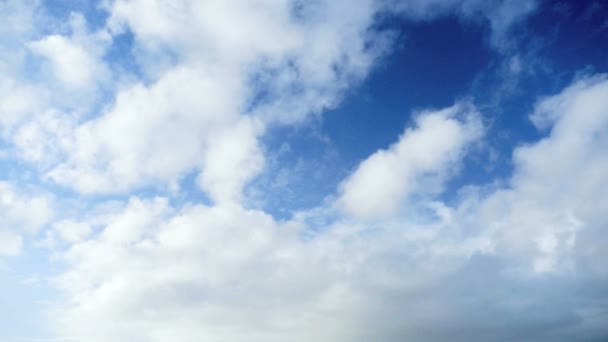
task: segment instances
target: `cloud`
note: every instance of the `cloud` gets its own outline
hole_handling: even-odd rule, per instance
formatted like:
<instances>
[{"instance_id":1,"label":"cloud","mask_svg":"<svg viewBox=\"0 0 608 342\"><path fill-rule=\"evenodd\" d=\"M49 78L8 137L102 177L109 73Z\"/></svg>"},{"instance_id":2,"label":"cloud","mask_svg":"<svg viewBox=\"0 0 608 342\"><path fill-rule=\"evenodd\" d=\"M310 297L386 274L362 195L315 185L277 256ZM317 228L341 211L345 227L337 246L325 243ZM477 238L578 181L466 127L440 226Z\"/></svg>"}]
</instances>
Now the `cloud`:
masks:
<instances>
[{"instance_id":1,"label":"cloud","mask_svg":"<svg viewBox=\"0 0 608 342\"><path fill-rule=\"evenodd\" d=\"M467 147L482 136L483 130L479 113L473 108L464 104L457 104L452 107L437 111L420 113L416 119L416 127L405 131L397 142L387 149L376 152L360 164L354 172L342 185L341 204L347 212L359 217L380 217L393 214L401 208L401 204L409 195L429 193L434 194L441 190L443 179L457 167Z\"/></svg>"},{"instance_id":2,"label":"cloud","mask_svg":"<svg viewBox=\"0 0 608 342\"><path fill-rule=\"evenodd\" d=\"M550 128L550 135L533 145L520 147L514 153L514 161L517 168L512 180L513 187L519 192L520 196L536 202L535 206L541 206L561 219L556 223L546 222L547 230L538 229L535 233L521 231L519 238L529 240L536 234L538 244L543 245L547 239L555 239L555 246L551 243L543 248L548 255L554 255L573 247L572 232L580 228L582 232L596 230L606 208L601 199L602 195L599 190L607 180L608 159L602 151L607 147L608 115L605 97L608 92L608 83L605 75L598 75L578 80L559 94L543 100L539 103L530 119L539 127ZM558 268L558 261L551 259L549 268Z\"/></svg>"},{"instance_id":3,"label":"cloud","mask_svg":"<svg viewBox=\"0 0 608 342\"><path fill-rule=\"evenodd\" d=\"M75 126L75 118L71 116L61 112L49 110L45 112L38 112L36 116L18 126L14 131L12 138L15 152L21 159L46 167L55 163L63 157L63 148L69 144L72 138L72 132Z\"/></svg>"},{"instance_id":4,"label":"cloud","mask_svg":"<svg viewBox=\"0 0 608 342\"><path fill-rule=\"evenodd\" d=\"M84 240L91 234L92 230L91 225L86 223L67 220L64 220L53 223L53 231L56 231L60 238L66 242L70 243L74 243L79 242Z\"/></svg>"},{"instance_id":5,"label":"cloud","mask_svg":"<svg viewBox=\"0 0 608 342\"><path fill-rule=\"evenodd\" d=\"M83 16L75 13L61 28L70 34L41 34L35 31L29 34L29 42L19 47L25 55L42 58L41 75L35 82L8 84L10 97L5 101L7 117L14 118L5 139L16 147L16 156L33 163L49 180L83 193L123 194L141 188L174 189L187 174L198 173L200 186L215 201L238 200L243 187L263 170L264 156L258 141L267 127L278 124L296 124L337 105L346 90L366 77L378 59L390 50L391 32L374 29L375 21L382 12L397 10L410 18L429 11L424 3L397 9L369 0L360 0L355 7L349 1L319 1L308 3L285 1L187 1L171 4L161 1L118 1L106 2L102 7L109 15L106 26L91 32ZM110 75L117 67L105 60L113 41L128 32L133 35L132 55L141 75L134 71L130 76ZM446 12L473 13L478 5L472 3L457 11L458 6L447 6ZM217 154L229 150L232 154L218 159ZM243 133L238 136L231 133L235 125ZM40 118L28 119L33 113L45 113ZM519 16L514 14L508 24L525 15L526 11ZM46 89L57 84L52 97ZM106 97L102 88L114 94ZM226 148L227 143L242 149ZM224 140L238 138L238 143Z\"/></svg>"},{"instance_id":6,"label":"cloud","mask_svg":"<svg viewBox=\"0 0 608 342\"><path fill-rule=\"evenodd\" d=\"M0 74L3 78L0 82L0 127L4 131L18 122L32 112L39 108L37 99L42 91L22 80L21 75L26 63L26 55L23 51L23 43L35 36L38 22L41 20L38 8L33 2L11 1L0 2L0 18L5 23L1 29L0 47L3 52L3 57L0 63Z\"/></svg>"},{"instance_id":7,"label":"cloud","mask_svg":"<svg viewBox=\"0 0 608 342\"><path fill-rule=\"evenodd\" d=\"M73 301L53 313L63 336L90 341L117 339L152 341L178 340L279 341L288 338L295 340L352 341L366 340L383 329L373 317L384 305L386 291L412 289L434 280L435 266L416 263L424 256L402 254L401 249L414 244L416 234L398 239L398 229L374 229L356 224L338 223L325 233L307 241L302 238L303 226L298 221L281 223L264 213L233 206L213 206L193 205L180 210L168 207L162 199L151 201L132 199L123 209L119 210L99 232L88 240L72 245L62 257L71 266L57 281ZM113 238L113 234L136 227L137 234L128 234L129 239ZM402 255L405 263L414 268L404 274L396 263ZM430 276L422 280L406 277L418 273ZM363 330L361 323L373 319Z\"/></svg>"},{"instance_id":8,"label":"cloud","mask_svg":"<svg viewBox=\"0 0 608 342\"><path fill-rule=\"evenodd\" d=\"M69 267L56 281L71 301L54 311L59 335L89 341L123 340L144 341L197 341L201 340L246 341L318 340L323 341L390 341L406 339L437 341L449 339L465 341L481 337L488 340L565 340L577 335L593 339L607 332L596 324L604 301L601 296L576 290L580 285L590 286L608 277L601 263L604 255L602 231L607 212L601 188L608 180L605 172L608 123L605 101L608 81L604 75L579 80L561 93L540 101L531 117L551 124L548 136L532 144L521 146L514 153L515 172L506 184L464 187L454 206L440 201L437 192L426 193L426 188L408 188L428 194L401 211L379 219L346 217L326 207L298 214L292 221L280 222L261 211L245 209L232 203L209 206L194 204L177 209L161 198L149 200L134 198L105 219L88 239L74 243L60 254ZM481 129L475 109L459 105L438 111L423 112L393 147L365 159L348 180L352 182L365 167L387 167L386 159L373 156L392 154L394 159L416 160L421 172L439 172L465 154L467 144L480 137Z\"/></svg>"},{"instance_id":9,"label":"cloud","mask_svg":"<svg viewBox=\"0 0 608 342\"><path fill-rule=\"evenodd\" d=\"M23 244L21 236L7 231L0 230L0 256L14 256L20 254Z\"/></svg>"},{"instance_id":10,"label":"cloud","mask_svg":"<svg viewBox=\"0 0 608 342\"><path fill-rule=\"evenodd\" d=\"M21 230L33 232L42 227L45 223L49 222L53 215L50 199L42 195L30 194L25 191L19 191L12 184L5 182L0 182L0 207L2 211L2 219L0 224L5 228L16 228Z\"/></svg>"},{"instance_id":11,"label":"cloud","mask_svg":"<svg viewBox=\"0 0 608 342\"><path fill-rule=\"evenodd\" d=\"M54 218L54 211L52 201L48 195L40 194L22 189L17 189L14 184L4 181L0 181L0 255L16 255L20 253L23 245L23 235L31 235L37 232Z\"/></svg>"},{"instance_id":12,"label":"cloud","mask_svg":"<svg viewBox=\"0 0 608 342\"><path fill-rule=\"evenodd\" d=\"M198 178L201 188L209 193L211 198L217 202L241 202L241 190L248 181L262 169L264 161L263 155L257 141L260 130L260 123L250 120L243 120L229 130L213 136L213 143L208 152L204 164L207 166Z\"/></svg>"},{"instance_id":13,"label":"cloud","mask_svg":"<svg viewBox=\"0 0 608 342\"><path fill-rule=\"evenodd\" d=\"M94 73L98 67L94 58L82 47L75 44L65 37L58 35L52 35L31 43L30 42L29 47L32 51L45 57L51 61L55 77L69 86L75 88L83 87L88 85L95 80Z\"/></svg>"},{"instance_id":14,"label":"cloud","mask_svg":"<svg viewBox=\"0 0 608 342\"><path fill-rule=\"evenodd\" d=\"M178 67L165 75L162 79L150 86L139 83L128 87L118 94L115 104L103 115L81 124L73 130L73 138L65 150L66 160L49 171L48 177L57 182L74 188L85 193L114 193L127 191L135 186L148 185L154 181L162 185L177 180L187 172L203 166L206 152L213 141L211 134L228 130L242 120L238 113L238 104L232 100L241 92L240 86L226 82L218 85L219 80L201 68Z\"/></svg>"},{"instance_id":15,"label":"cloud","mask_svg":"<svg viewBox=\"0 0 608 342\"><path fill-rule=\"evenodd\" d=\"M3 28L6 32L0 40L0 47L3 52L3 60L0 64L0 74L2 78L0 85L0 125L1 139L14 160L22 159L43 170L47 168L63 156L63 148L73 128L81 117L90 112L93 105L102 97L100 87L110 82L109 69L102 60L108 44L109 36L102 31L92 33L88 31L87 24L82 15L72 14L67 22L58 22L47 14L38 1L4 1L0 6L0 16L4 22L10 23ZM48 34L47 24L62 33Z\"/></svg>"},{"instance_id":16,"label":"cloud","mask_svg":"<svg viewBox=\"0 0 608 342\"><path fill-rule=\"evenodd\" d=\"M306 5L299 19L295 21L292 3L286 1L266 2L186 2L169 6L165 2L115 1L109 5L110 17L107 28L117 36L129 29L134 35L135 55L150 81L125 84L118 89L115 100L100 113L88 120L74 119L67 135L57 134L62 143L50 143L58 152L57 162L44 169L48 179L83 193L125 193L142 187L175 188L184 176L193 172L199 173L199 184L214 201L239 201L242 187L262 170L264 157L258 140L268 125L277 122L297 122L336 103L351 81L365 77L378 53L367 46L367 31L373 20L374 10L371 2L364 2L356 9L341 2ZM32 160L45 153L38 140L53 141L52 135L41 135L39 130L29 127L21 130L16 139L18 145L29 147L35 141L38 148L26 148L25 156ZM80 66L87 71L90 58L68 61L69 54L62 53L55 68ZM74 68L59 74L85 84L94 76ZM67 38L48 37L32 46L39 50L48 45L69 44ZM268 95L257 105L252 102L261 92ZM152 60L162 60L168 63L147 63ZM194 27L186 28L184 22L193 23Z\"/></svg>"}]
</instances>

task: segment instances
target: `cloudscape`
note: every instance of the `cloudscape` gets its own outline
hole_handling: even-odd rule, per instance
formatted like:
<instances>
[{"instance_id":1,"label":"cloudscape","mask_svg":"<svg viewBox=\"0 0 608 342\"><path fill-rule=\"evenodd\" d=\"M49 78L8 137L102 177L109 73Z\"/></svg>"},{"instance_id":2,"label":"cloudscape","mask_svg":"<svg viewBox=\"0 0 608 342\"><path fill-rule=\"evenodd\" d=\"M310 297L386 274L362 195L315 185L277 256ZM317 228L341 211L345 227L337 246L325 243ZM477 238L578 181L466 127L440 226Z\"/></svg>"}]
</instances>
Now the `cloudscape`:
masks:
<instances>
[{"instance_id":1,"label":"cloudscape","mask_svg":"<svg viewBox=\"0 0 608 342\"><path fill-rule=\"evenodd\" d=\"M608 1L568 0L0 0L0 342L229 342L608 341Z\"/></svg>"}]
</instances>

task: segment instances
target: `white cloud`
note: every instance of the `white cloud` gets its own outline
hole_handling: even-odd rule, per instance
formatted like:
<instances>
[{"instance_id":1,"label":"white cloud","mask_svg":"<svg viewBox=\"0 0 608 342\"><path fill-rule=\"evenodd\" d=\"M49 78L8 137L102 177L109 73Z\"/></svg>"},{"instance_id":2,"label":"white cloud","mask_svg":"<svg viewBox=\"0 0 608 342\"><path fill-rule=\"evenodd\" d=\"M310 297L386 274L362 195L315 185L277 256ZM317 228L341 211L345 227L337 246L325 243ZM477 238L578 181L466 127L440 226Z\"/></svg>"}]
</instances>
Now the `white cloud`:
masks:
<instances>
[{"instance_id":1,"label":"white cloud","mask_svg":"<svg viewBox=\"0 0 608 342\"><path fill-rule=\"evenodd\" d=\"M105 51L105 47L111 38L109 34L103 31L91 34L87 31L85 19L80 15L72 13L69 24L72 32L71 36L52 34L35 41L30 42L26 45L32 52L46 58L50 63L53 76L72 91L85 92L97 88L96 86L107 78L108 70L101 57Z\"/></svg>"},{"instance_id":2,"label":"white cloud","mask_svg":"<svg viewBox=\"0 0 608 342\"><path fill-rule=\"evenodd\" d=\"M443 203L410 178L412 192L426 194L420 201L410 203L397 215L379 220L346 218L326 208L299 214L290 222L278 222L263 212L244 209L234 203L214 206L190 205L180 209L172 207L163 199L145 200L135 198L107 218L94 235L72 245L62 254L69 268L57 280L71 301L56 309L58 335L89 341L126 340L141 341L273 341L294 340L343 341L444 340L449 337L462 341L481 336L561 337L582 334L601 334L606 329L586 327L594 322L592 313L604 304L594 304L593 295L580 293L573 297L568 282L599 280L608 275L602 265L605 256L603 230L607 211L603 190L608 181L608 160L604 152L608 144L608 114L605 102L608 81L602 76L581 80L557 95L540 102L532 118L552 118L548 137L515 150L515 173L507 184L464 188L454 206ZM385 153L410 160L412 155L425 172L439 172L459 159L467 142L479 138L481 130L475 112L456 107L420 115L417 122ZM369 157L350 178L355 180L363 166L378 162L384 168L400 169L382 158ZM546 311L546 301L553 303L551 314ZM518 319L522 312L528 313L525 323ZM442 147L419 150L418 145Z\"/></svg>"},{"instance_id":3,"label":"white cloud","mask_svg":"<svg viewBox=\"0 0 608 342\"><path fill-rule=\"evenodd\" d=\"M21 236L15 234L4 230L0 230L0 256L12 256L20 254L23 244Z\"/></svg>"},{"instance_id":4,"label":"white cloud","mask_svg":"<svg viewBox=\"0 0 608 342\"><path fill-rule=\"evenodd\" d=\"M248 181L261 170L264 160L262 153L258 145L257 138L259 134L259 123L251 120L243 120L229 129L211 137L213 142L210 147L204 163L206 167L199 177L199 182L202 188L207 191L216 202L235 202L240 203L241 190Z\"/></svg>"},{"instance_id":5,"label":"white cloud","mask_svg":"<svg viewBox=\"0 0 608 342\"><path fill-rule=\"evenodd\" d=\"M379 52L366 48L368 27L373 22L374 10L371 2L364 1L356 8L344 2L323 2L306 5L306 14L295 20L293 4L288 1L262 2L237 1L183 2L170 5L161 1L114 1L109 7L111 14L108 27L116 34L125 28L131 29L135 36L136 57L144 69L151 67L148 73L152 81L148 84L138 83L124 86L117 92L115 102L98 116L75 127L73 137L65 137L60 145L65 160L51 168L47 178L85 193L124 193L137 187L174 185L189 172L200 172L199 183L214 201L239 201L242 187L263 169L264 159L258 140L268 124L274 122L295 122L334 104L352 80L365 76ZM249 103L264 89L268 90L268 98L250 112ZM171 63L158 66L147 62L167 55ZM33 155L41 154L40 150L30 149ZM183 26L184 22L193 23L192 27Z\"/></svg>"},{"instance_id":6,"label":"white cloud","mask_svg":"<svg viewBox=\"0 0 608 342\"><path fill-rule=\"evenodd\" d=\"M23 159L43 169L57 162L56 158L63 157L63 147L75 124L101 96L97 92L101 83L109 81L109 71L102 59L110 37L102 31L89 33L82 15L72 14L69 21L59 23L47 15L38 1L5 1L0 4L0 20L10 23L3 27L5 35L0 38L0 48L3 52L3 59L0 63L0 74L3 78L0 82L0 138L8 145L6 149L12 151L11 157L15 159ZM48 32L47 24L63 34L42 34ZM64 30L71 33L64 35Z\"/></svg>"},{"instance_id":7,"label":"white cloud","mask_svg":"<svg viewBox=\"0 0 608 342\"><path fill-rule=\"evenodd\" d=\"M91 225L83 222L78 222L67 220L63 220L57 222L53 224L53 231L54 229L63 241L70 243L74 243L79 242L84 240L91 234L92 230Z\"/></svg>"},{"instance_id":8,"label":"white cloud","mask_svg":"<svg viewBox=\"0 0 608 342\"><path fill-rule=\"evenodd\" d=\"M24 189L18 189L12 184L5 181L0 181L0 255L16 255L20 253L23 245L23 236L35 234L37 232L53 219L54 213L51 200L47 195L33 193Z\"/></svg>"},{"instance_id":9,"label":"white cloud","mask_svg":"<svg viewBox=\"0 0 608 342\"><path fill-rule=\"evenodd\" d=\"M42 195L32 195L25 191L19 191L12 185L6 182L0 182L0 226L6 228L34 232L50 221L53 215L50 199Z\"/></svg>"},{"instance_id":10,"label":"white cloud","mask_svg":"<svg viewBox=\"0 0 608 342\"><path fill-rule=\"evenodd\" d=\"M27 55L23 47L23 43L34 37L42 17L39 13L37 2L11 0L0 2L0 19L4 23L0 29L0 49L2 53L2 60L0 60L0 128L5 136L6 128L10 128L32 112L40 108L39 100L42 91L35 86L23 81L21 77L25 67Z\"/></svg>"},{"instance_id":11,"label":"white cloud","mask_svg":"<svg viewBox=\"0 0 608 342\"><path fill-rule=\"evenodd\" d=\"M64 28L70 35L51 34L29 41L27 53L39 54L49 60L54 77L70 89L77 90L78 96L55 89L52 98L43 91L33 91L55 83L44 78L32 86L12 86L15 94L8 100L10 116L26 117L35 112L54 113L52 121L62 123L47 128L44 120L33 120L8 135L22 158L34 162L50 180L84 193L124 193L137 188L152 186L163 189L168 185L174 188L186 174L197 172L204 190L216 201L238 200L242 187L262 170L263 158L258 140L268 124L299 122L339 103L343 92L368 74L377 59L389 50L390 33L372 29L377 16L388 7L370 0L358 1L356 7L349 1L324 1L305 3L282 0L269 1L184 1L173 3L150 0L125 1L119 0L103 4L110 14L106 27L90 33L82 15L72 14ZM133 54L138 67L144 74L144 80L111 74L103 58L114 38L128 29L134 34ZM102 106L96 103L98 87L112 80L121 82L107 87L116 91L113 101ZM427 12L426 5L417 4L399 11L410 17L417 16L417 11ZM456 13L474 13L478 5L470 3ZM240 150L231 148L231 156L215 156L228 149L218 144L238 146ZM243 127L244 134L238 135L231 133L233 126Z\"/></svg>"},{"instance_id":12,"label":"white cloud","mask_svg":"<svg viewBox=\"0 0 608 342\"><path fill-rule=\"evenodd\" d=\"M19 81L12 79L8 76L0 82L1 95L0 100L0 127L4 136L10 136L10 132L17 125L22 122L36 112L44 110L47 98L46 97L47 93L42 89L35 85L25 84Z\"/></svg>"},{"instance_id":13,"label":"white cloud","mask_svg":"<svg viewBox=\"0 0 608 342\"><path fill-rule=\"evenodd\" d=\"M53 35L29 44L31 50L44 56L50 60L53 64L53 70L56 77L67 84L72 87L82 87L87 85L93 81L93 73L96 67L94 59L81 47L75 45L63 36Z\"/></svg>"},{"instance_id":14,"label":"white cloud","mask_svg":"<svg viewBox=\"0 0 608 342\"><path fill-rule=\"evenodd\" d=\"M338 223L310 241L302 239L302 224L297 222L279 223L263 212L246 210L236 206L220 206L210 207L195 205L176 211L156 202L134 199L94 237L73 245L63 256L70 267L57 281L73 300L54 313L61 335L88 341L122 340L161 341L172 340L183 341L214 340L237 341L281 341L287 339L298 341L362 341L380 332L373 311L382 308L386 290L410 290L432 282L439 266L455 256L451 254L442 262L424 265L419 263L430 250L419 249L419 256L400 253L401 248L414 248L418 239L433 241L420 230L401 238L398 229L371 229L355 223ZM146 227L126 240L109 237L116 227ZM425 274L429 278L419 279L406 277L395 263L401 256L409 268L408 274ZM361 322L372 318L374 323L362 329Z\"/></svg>"},{"instance_id":15,"label":"white cloud","mask_svg":"<svg viewBox=\"0 0 608 342\"><path fill-rule=\"evenodd\" d=\"M376 152L360 164L351 176L342 184L341 205L347 212L358 217L369 218L377 218L393 214L398 211L409 195L415 194L436 193L441 190L444 178L454 172L470 144L483 136L483 130L480 117L475 108L460 103L449 108L432 112L422 112L416 117L416 128L406 129L398 141L387 149Z\"/></svg>"},{"instance_id":16,"label":"white cloud","mask_svg":"<svg viewBox=\"0 0 608 342\"><path fill-rule=\"evenodd\" d=\"M604 195L601 190L608 181L608 157L604 152L608 146L608 99L608 82L604 74L592 77L581 79L558 94L541 101L531 116L532 121L541 127L550 127L550 135L533 145L520 147L514 153L516 171L512 179L512 185L518 196L512 203L531 203L527 210L535 207L549 213L550 217L538 217L529 223L536 229L527 228L525 224L511 229L507 236L522 241L537 241L538 248L541 253L539 261L545 257L548 269L558 269L559 256L572 250L578 229L594 231L608 208L602 199ZM531 216L515 212L513 216L526 220Z\"/></svg>"},{"instance_id":17,"label":"white cloud","mask_svg":"<svg viewBox=\"0 0 608 342\"><path fill-rule=\"evenodd\" d=\"M123 192L135 186L148 185L154 182L169 184L188 172L205 167L206 156L217 135L227 134L235 125L246 127L253 124L246 118L240 118L238 114L238 104L232 100L239 97L240 87L227 81L220 84L218 78L199 68L179 67L165 75L162 79L149 87L139 84L127 88L119 93L115 104L104 114L75 128L72 143L66 147L67 160L50 171L47 175L55 181L86 193L94 192L109 193ZM256 130L247 129L244 135L235 136L245 144L257 144L256 139L251 139L249 134L257 135ZM249 158L248 154L238 153L233 158Z\"/></svg>"},{"instance_id":18,"label":"white cloud","mask_svg":"<svg viewBox=\"0 0 608 342\"><path fill-rule=\"evenodd\" d=\"M22 159L44 166L52 165L62 158L63 154L63 149L70 144L76 119L69 115L59 112L51 111L40 112L34 117L16 128L12 138L16 152Z\"/></svg>"}]
</instances>

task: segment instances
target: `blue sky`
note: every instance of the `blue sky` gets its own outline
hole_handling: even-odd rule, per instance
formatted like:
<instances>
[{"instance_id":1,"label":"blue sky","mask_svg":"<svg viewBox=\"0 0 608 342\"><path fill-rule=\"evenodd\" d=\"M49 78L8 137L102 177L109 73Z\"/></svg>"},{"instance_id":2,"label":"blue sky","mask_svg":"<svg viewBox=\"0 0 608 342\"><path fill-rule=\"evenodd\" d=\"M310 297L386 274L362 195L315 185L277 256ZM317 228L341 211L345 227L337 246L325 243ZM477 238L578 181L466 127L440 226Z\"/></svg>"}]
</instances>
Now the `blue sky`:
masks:
<instances>
[{"instance_id":1,"label":"blue sky","mask_svg":"<svg viewBox=\"0 0 608 342\"><path fill-rule=\"evenodd\" d=\"M0 341L152 341L474 341L603 341L608 335L607 251L608 182L608 4L601 1L497 0L353 0L189 0L0 1L0 135Z\"/></svg>"}]
</instances>

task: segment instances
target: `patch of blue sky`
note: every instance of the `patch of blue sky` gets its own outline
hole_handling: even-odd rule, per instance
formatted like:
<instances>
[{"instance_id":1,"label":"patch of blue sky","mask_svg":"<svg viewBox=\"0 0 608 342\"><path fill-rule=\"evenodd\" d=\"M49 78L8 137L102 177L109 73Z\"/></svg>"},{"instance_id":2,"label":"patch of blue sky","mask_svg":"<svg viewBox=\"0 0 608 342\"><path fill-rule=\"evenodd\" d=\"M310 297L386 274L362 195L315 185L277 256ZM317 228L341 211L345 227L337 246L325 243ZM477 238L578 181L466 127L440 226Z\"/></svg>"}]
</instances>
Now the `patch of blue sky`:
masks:
<instances>
[{"instance_id":1,"label":"patch of blue sky","mask_svg":"<svg viewBox=\"0 0 608 342\"><path fill-rule=\"evenodd\" d=\"M477 74L492 57L492 52L482 44L484 37L483 28L460 22L455 18L447 18L431 23L414 23L400 22L399 31L404 32L396 43L399 47L371 76L363 85L352 91L339 108L326 113L323 123L323 129L341 154L353 166L380 148L385 148L396 141L405 128L412 124L411 114L420 110L429 109L438 109L450 106L456 101L467 97L470 86Z\"/></svg>"},{"instance_id":2,"label":"patch of blue sky","mask_svg":"<svg viewBox=\"0 0 608 342\"><path fill-rule=\"evenodd\" d=\"M140 67L140 63L138 63L135 53L135 39L133 34L130 30L126 29L118 34L114 35L112 43L104 57L112 70L117 71L118 75L126 76L130 78L141 79L145 76Z\"/></svg>"},{"instance_id":3,"label":"patch of blue sky","mask_svg":"<svg viewBox=\"0 0 608 342\"><path fill-rule=\"evenodd\" d=\"M186 206L193 203L205 205L210 205L213 203L210 197L200 189L197 181L200 171L196 170L191 170L179 178L178 183L178 187L173 191L169 191L171 195L168 199L170 204L174 207L178 208ZM159 196L167 193L160 192L154 193L155 190L147 190L150 191L148 195L152 194Z\"/></svg>"},{"instance_id":4,"label":"patch of blue sky","mask_svg":"<svg viewBox=\"0 0 608 342\"><path fill-rule=\"evenodd\" d=\"M69 20L70 16L74 13L79 13L84 16L91 30L95 30L104 27L109 13L102 7L104 2L104 1L69 0L44 0L42 3L46 12L56 20L60 22Z\"/></svg>"},{"instance_id":5,"label":"patch of blue sky","mask_svg":"<svg viewBox=\"0 0 608 342\"><path fill-rule=\"evenodd\" d=\"M348 175L349 169L344 167L342 158L332 146L321 130L321 125L319 121L311 120L307 125L296 127L278 126L273 128L263 137L262 142L265 147L267 156L265 172L258 177L247 187L246 192L252 206L262 208L278 219L286 219L291 217L294 211L314 207L320 204L326 196L331 195L335 190L335 186Z\"/></svg>"},{"instance_id":6,"label":"patch of blue sky","mask_svg":"<svg viewBox=\"0 0 608 342\"><path fill-rule=\"evenodd\" d=\"M0 146L1 152L7 155L4 157L0 158L0 180L9 180L18 184L28 184L35 187L38 186L42 186L46 183L40 180L40 171L30 165L26 162L12 159L8 159L14 155L15 151L10 148L4 149ZM3 141L0 145L1 146L7 145Z\"/></svg>"}]
</instances>

